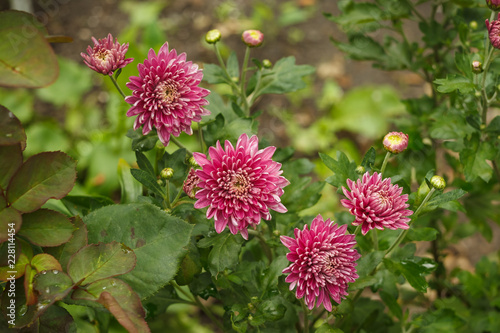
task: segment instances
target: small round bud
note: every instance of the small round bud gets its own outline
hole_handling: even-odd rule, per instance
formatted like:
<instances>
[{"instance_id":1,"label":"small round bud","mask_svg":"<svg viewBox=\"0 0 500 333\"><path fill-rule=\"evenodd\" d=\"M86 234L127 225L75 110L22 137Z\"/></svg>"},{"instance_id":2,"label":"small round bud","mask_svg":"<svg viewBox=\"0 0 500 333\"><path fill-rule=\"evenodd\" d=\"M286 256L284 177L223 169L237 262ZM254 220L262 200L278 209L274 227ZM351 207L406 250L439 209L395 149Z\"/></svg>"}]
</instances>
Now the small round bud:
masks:
<instances>
[{"instance_id":1,"label":"small round bud","mask_svg":"<svg viewBox=\"0 0 500 333\"><path fill-rule=\"evenodd\" d=\"M196 168L200 167L192 155L188 160L188 163L191 167Z\"/></svg>"},{"instance_id":2,"label":"small round bud","mask_svg":"<svg viewBox=\"0 0 500 333\"><path fill-rule=\"evenodd\" d=\"M263 33L257 30L247 30L243 32L242 36L242 40L247 46L252 47L257 47L261 45L263 41L264 35Z\"/></svg>"},{"instance_id":3,"label":"small round bud","mask_svg":"<svg viewBox=\"0 0 500 333\"><path fill-rule=\"evenodd\" d=\"M499 11L500 9L500 0L486 0L486 3L489 8L494 11Z\"/></svg>"},{"instance_id":4,"label":"small round bud","mask_svg":"<svg viewBox=\"0 0 500 333\"><path fill-rule=\"evenodd\" d=\"M174 170L171 168L164 168L160 173L161 178L164 179L168 179L172 178L173 174L174 174Z\"/></svg>"},{"instance_id":5,"label":"small round bud","mask_svg":"<svg viewBox=\"0 0 500 333\"><path fill-rule=\"evenodd\" d=\"M476 30L478 27L477 21L472 21L469 23L469 27L474 30Z\"/></svg>"},{"instance_id":6,"label":"small round bud","mask_svg":"<svg viewBox=\"0 0 500 333\"><path fill-rule=\"evenodd\" d=\"M272 67L272 62L268 59L264 59L262 62L262 64L264 68L268 68L268 69Z\"/></svg>"},{"instance_id":7,"label":"small round bud","mask_svg":"<svg viewBox=\"0 0 500 333\"><path fill-rule=\"evenodd\" d=\"M480 130L484 130L486 127L486 125L484 124L480 124L479 128L480 126Z\"/></svg>"},{"instance_id":8,"label":"small round bud","mask_svg":"<svg viewBox=\"0 0 500 333\"><path fill-rule=\"evenodd\" d=\"M361 165L360 165L356 167L355 171L356 173L361 175L365 173L366 172L365 168Z\"/></svg>"},{"instance_id":9,"label":"small round bud","mask_svg":"<svg viewBox=\"0 0 500 333\"><path fill-rule=\"evenodd\" d=\"M478 74L483 72L482 62L476 60L472 62L472 69L473 73Z\"/></svg>"},{"instance_id":10,"label":"small round bud","mask_svg":"<svg viewBox=\"0 0 500 333\"><path fill-rule=\"evenodd\" d=\"M445 188L446 184L445 180L441 177L436 175L432 177L430 181L431 185L436 189L440 190Z\"/></svg>"},{"instance_id":11,"label":"small round bud","mask_svg":"<svg viewBox=\"0 0 500 333\"><path fill-rule=\"evenodd\" d=\"M273 235L277 237L279 237L281 235L280 231L276 229L276 230L273 231Z\"/></svg>"},{"instance_id":12,"label":"small round bud","mask_svg":"<svg viewBox=\"0 0 500 333\"><path fill-rule=\"evenodd\" d=\"M221 38L221 33L219 30L215 29L208 31L205 37L206 42L210 44L214 44L218 42Z\"/></svg>"},{"instance_id":13,"label":"small round bud","mask_svg":"<svg viewBox=\"0 0 500 333\"><path fill-rule=\"evenodd\" d=\"M474 93L475 97L481 97L481 92L479 91L477 91Z\"/></svg>"},{"instance_id":14,"label":"small round bud","mask_svg":"<svg viewBox=\"0 0 500 333\"><path fill-rule=\"evenodd\" d=\"M398 154L402 152L407 148L408 144L408 135L401 132L391 132L387 134L386 135L383 140L383 145L386 150L394 154Z\"/></svg>"},{"instance_id":15,"label":"small round bud","mask_svg":"<svg viewBox=\"0 0 500 333\"><path fill-rule=\"evenodd\" d=\"M163 186L165 185L164 180L162 179L157 179L157 181L158 185Z\"/></svg>"}]
</instances>

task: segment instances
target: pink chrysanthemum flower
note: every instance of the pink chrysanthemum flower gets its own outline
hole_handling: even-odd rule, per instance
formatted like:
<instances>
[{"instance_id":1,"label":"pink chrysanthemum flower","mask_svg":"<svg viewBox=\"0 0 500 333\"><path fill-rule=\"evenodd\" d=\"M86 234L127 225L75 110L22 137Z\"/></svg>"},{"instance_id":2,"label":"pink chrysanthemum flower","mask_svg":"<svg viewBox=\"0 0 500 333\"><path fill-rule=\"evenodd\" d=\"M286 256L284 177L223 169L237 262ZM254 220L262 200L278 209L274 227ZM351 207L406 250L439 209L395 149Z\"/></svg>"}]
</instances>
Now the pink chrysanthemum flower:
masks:
<instances>
[{"instance_id":1,"label":"pink chrysanthemum flower","mask_svg":"<svg viewBox=\"0 0 500 333\"><path fill-rule=\"evenodd\" d=\"M197 65L186 61L186 53L178 55L175 49L170 50L167 41L159 50L157 56L152 48L148 53L148 57L143 64L138 64L139 76L130 76L130 81L125 85L132 90L132 96L126 97L125 101L133 106L128 110L127 116L137 116L134 125L134 130L143 125L142 133L146 135L155 127L161 142L167 147L171 135L178 136L183 132L192 135L191 122L200 122L201 116L210 114L210 112L202 107L209 103L203 98L210 94L208 90L198 86L203 76Z\"/></svg>"},{"instance_id":2,"label":"pink chrysanthemum flower","mask_svg":"<svg viewBox=\"0 0 500 333\"><path fill-rule=\"evenodd\" d=\"M407 134L400 132L388 132L390 133L386 134L383 140L383 145L386 150L394 154L398 154L404 151L408 146L408 141L409 137Z\"/></svg>"},{"instance_id":3,"label":"pink chrysanthemum flower","mask_svg":"<svg viewBox=\"0 0 500 333\"><path fill-rule=\"evenodd\" d=\"M372 176L367 172L363 175L362 180L353 181L348 178L347 183L351 193L344 187L341 187L347 199L341 200L341 204L345 207L349 209L350 213L355 216L355 221L351 224L355 226L362 225L362 234L364 235L370 230L374 228L381 230L387 228L392 230L401 229L407 229L410 227L406 224L411 219L407 217L413 214L412 210L408 210L409 204L407 204L408 196L407 194L402 195L402 188L392 184L390 178L382 179L381 174L375 173Z\"/></svg>"},{"instance_id":4,"label":"pink chrysanthemum flower","mask_svg":"<svg viewBox=\"0 0 500 333\"><path fill-rule=\"evenodd\" d=\"M214 217L216 233L220 233L228 226L231 233L236 234L240 232L244 239L248 239L248 226L255 226L259 224L261 219L271 220L270 209L283 213L287 210L280 200L280 196L284 193L283 188L290 183L282 175L281 164L273 161L271 158L276 148L271 146L261 150L258 149L258 139L255 135L249 139L245 133L239 137L235 148L229 141L225 141L225 148L223 149L218 141L215 148L210 146L209 151L210 160L203 154L194 152L193 156L202 169L195 171L201 181L196 185L201 189L197 191L195 196L198 200L193 207L198 208L208 207L206 215L208 219Z\"/></svg>"},{"instance_id":5,"label":"pink chrysanthemum flower","mask_svg":"<svg viewBox=\"0 0 500 333\"><path fill-rule=\"evenodd\" d=\"M92 36L94 47L88 46L87 50L88 55L82 52L81 55L84 59L86 65L93 70L104 75L112 75L115 70L122 68L133 61L133 58L129 58L125 59L125 55L128 49L129 45L128 43L120 45L116 38L113 44L113 36L109 33L106 39L98 40Z\"/></svg>"},{"instance_id":6,"label":"pink chrysanthemum flower","mask_svg":"<svg viewBox=\"0 0 500 333\"><path fill-rule=\"evenodd\" d=\"M500 12L498 15L498 19L490 23L488 19L485 21L488 32L488 35L491 43L494 48L500 49Z\"/></svg>"},{"instance_id":7,"label":"pink chrysanthemum flower","mask_svg":"<svg viewBox=\"0 0 500 333\"><path fill-rule=\"evenodd\" d=\"M316 301L316 308L323 304L326 310L332 311L331 297L338 304L347 294L348 283L353 282L358 278L355 261L361 256L353 247L356 243L355 235L345 234L348 225L339 226L328 219L324 222L321 214L312 220L310 231L306 224L302 230L297 228L294 230L295 238L281 235L280 240L290 251L287 255L287 259L292 263L282 273L289 273L285 280L290 284L290 290L296 288L296 297L299 299L305 296L304 300L309 309L313 309Z\"/></svg>"}]
</instances>

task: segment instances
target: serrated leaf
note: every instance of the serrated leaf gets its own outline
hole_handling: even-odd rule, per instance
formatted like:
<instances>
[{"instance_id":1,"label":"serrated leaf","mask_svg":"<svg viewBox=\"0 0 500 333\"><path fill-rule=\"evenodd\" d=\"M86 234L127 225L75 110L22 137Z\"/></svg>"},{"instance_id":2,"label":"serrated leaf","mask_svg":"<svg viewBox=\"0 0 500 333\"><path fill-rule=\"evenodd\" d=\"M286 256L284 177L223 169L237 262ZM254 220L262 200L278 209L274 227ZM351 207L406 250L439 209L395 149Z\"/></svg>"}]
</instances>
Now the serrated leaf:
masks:
<instances>
[{"instance_id":1,"label":"serrated leaf","mask_svg":"<svg viewBox=\"0 0 500 333\"><path fill-rule=\"evenodd\" d=\"M491 132L495 134L500 135L500 116L496 116L488 125L486 129L487 132Z\"/></svg>"},{"instance_id":2,"label":"serrated leaf","mask_svg":"<svg viewBox=\"0 0 500 333\"><path fill-rule=\"evenodd\" d=\"M123 274L130 272L136 266L136 257L133 251L125 245L117 242L112 242L107 244L101 243L87 245L72 256L68 264L68 273L71 278L82 285L86 285L96 281Z\"/></svg>"},{"instance_id":3,"label":"serrated leaf","mask_svg":"<svg viewBox=\"0 0 500 333\"><path fill-rule=\"evenodd\" d=\"M9 110L5 106L0 105L0 133L3 135L0 135L0 146L7 146L14 145L20 143L22 151L26 146L26 135L21 123L17 117Z\"/></svg>"},{"instance_id":4,"label":"serrated leaf","mask_svg":"<svg viewBox=\"0 0 500 333\"><path fill-rule=\"evenodd\" d=\"M437 195L430 200L428 201L426 206L432 207L433 206L440 206L451 201L457 200L467 193L467 192L461 189L455 189L448 192L440 194Z\"/></svg>"},{"instance_id":5,"label":"serrated leaf","mask_svg":"<svg viewBox=\"0 0 500 333\"><path fill-rule=\"evenodd\" d=\"M77 216L78 217L71 218L72 222L76 229L73 233L73 237L67 242L61 245L56 247L44 248L44 251L53 256L59 261L62 267L66 268L70 258L72 255L85 246L88 245L87 238L87 229L81 218Z\"/></svg>"},{"instance_id":6,"label":"serrated leaf","mask_svg":"<svg viewBox=\"0 0 500 333\"><path fill-rule=\"evenodd\" d=\"M426 227L422 228L410 228L408 233L406 237L410 240L413 241L432 241L436 239L437 237L438 232L439 231L434 228L429 227Z\"/></svg>"},{"instance_id":7,"label":"serrated leaf","mask_svg":"<svg viewBox=\"0 0 500 333\"><path fill-rule=\"evenodd\" d=\"M143 299L152 295L174 278L180 263L186 252L186 247L190 239L193 226L173 216L169 215L155 206L147 203L107 206L93 212L85 217L84 221L87 226L89 242L101 242L120 241L132 249L137 257L137 264L134 271L119 277L130 285L139 295Z\"/></svg>"},{"instance_id":8,"label":"serrated leaf","mask_svg":"<svg viewBox=\"0 0 500 333\"><path fill-rule=\"evenodd\" d=\"M323 162L329 169L333 171L334 175L327 178L325 181L332 185L339 188L343 186L347 187L346 180L350 179L354 181L359 177L355 171L356 167L355 163L350 161L344 153L340 151L337 151L337 160L323 153L318 153Z\"/></svg>"},{"instance_id":9,"label":"serrated leaf","mask_svg":"<svg viewBox=\"0 0 500 333\"><path fill-rule=\"evenodd\" d=\"M74 185L76 177L76 163L71 157L64 153L60 152L45 152L30 157L18 170L14 175L11 180L7 190L7 199L11 206L23 213L29 213L41 207L50 198L60 199L69 193Z\"/></svg>"},{"instance_id":10,"label":"serrated leaf","mask_svg":"<svg viewBox=\"0 0 500 333\"><path fill-rule=\"evenodd\" d=\"M213 277L217 277L218 273L227 268L234 268L238 263L239 254L242 244L242 238L238 236L234 235L229 232L223 232L225 233L218 234L213 237L205 238L201 239L198 243L198 247L205 248L212 247L208 257L208 268Z\"/></svg>"},{"instance_id":11,"label":"serrated leaf","mask_svg":"<svg viewBox=\"0 0 500 333\"><path fill-rule=\"evenodd\" d=\"M371 286L377 283L378 281L376 277L374 276L364 276L364 277L357 278L355 282L349 284L349 291L353 291L366 288L366 287Z\"/></svg>"},{"instance_id":12,"label":"serrated leaf","mask_svg":"<svg viewBox=\"0 0 500 333\"><path fill-rule=\"evenodd\" d=\"M211 84L215 84L224 83L231 84L231 78L228 77L220 66L213 64L204 64L203 69L203 80Z\"/></svg>"},{"instance_id":13,"label":"serrated leaf","mask_svg":"<svg viewBox=\"0 0 500 333\"><path fill-rule=\"evenodd\" d=\"M338 49L347 54L351 58L355 60L368 60L383 61L386 56L384 49L380 44L370 37L364 34L354 34L349 37L349 43L343 43L332 39L332 41Z\"/></svg>"},{"instance_id":14,"label":"serrated leaf","mask_svg":"<svg viewBox=\"0 0 500 333\"><path fill-rule=\"evenodd\" d=\"M239 78L239 65L237 56L235 52L233 50L229 56L228 58L226 68L227 66L227 71L230 77L233 78Z\"/></svg>"},{"instance_id":15,"label":"serrated leaf","mask_svg":"<svg viewBox=\"0 0 500 333\"><path fill-rule=\"evenodd\" d=\"M482 178L485 182L489 182L493 173L493 169L486 161L493 158L495 149L489 145L488 142L481 142L478 134L473 134L470 140L464 140L465 148L460 153L460 161L463 163L465 179L468 182L473 182L478 177Z\"/></svg>"},{"instance_id":16,"label":"serrated leaf","mask_svg":"<svg viewBox=\"0 0 500 333\"><path fill-rule=\"evenodd\" d=\"M34 212L25 214L22 215L23 222L18 234L26 238L32 243L36 245L49 247L54 246L58 246L70 240L75 229L75 228L68 218L64 215L55 211L44 209L40 209Z\"/></svg>"},{"instance_id":17,"label":"serrated leaf","mask_svg":"<svg viewBox=\"0 0 500 333\"><path fill-rule=\"evenodd\" d=\"M371 171L375 163L376 153L375 149L372 147L370 147L370 148L363 158L363 159L360 165L364 167L366 171Z\"/></svg>"},{"instance_id":18,"label":"serrated leaf","mask_svg":"<svg viewBox=\"0 0 500 333\"><path fill-rule=\"evenodd\" d=\"M120 324L130 332L150 332L148 325L144 319L145 313L138 295L133 291L131 287L122 280L111 278L95 282L87 286L85 290L81 289L76 290L71 297L74 299L79 299L95 301L103 305L112 313Z\"/></svg>"},{"instance_id":19,"label":"serrated leaf","mask_svg":"<svg viewBox=\"0 0 500 333\"><path fill-rule=\"evenodd\" d=\"M282 94L296 91L306 87L306 85L302 78L311 74L315 71L314 67L307 65L295 65L295 57L290 56L281 59L273 66L271 75L267 76L262 79L260 89L254 92L255 97L265 94Z\"/></svg>"},{"instance_id":20,"label":"serrated leaf","mask_svg":"<svg viewBox=\"0 0 500 333\"><path fill-rule=\"evenodd\" d=\"M37 88L45 86L55 81L59 73L59 69L56 57L51 47L45 38L46 31L42 24L32 15L28 13L20 11L8 11L0 11L0 35L4 36L4 41L0 45L0 86Z\"/></svg>"},{"instance_id":21,"label":"serrated leaf","mask_svg":"<svg viewBox=\"0 0 500 333\"><path fill-rule=\"evenodd\" d=\"M394 261L386 258L384 262L389 269L394 272L399 271L403 275L410 285L418 291L423 293L427 292L428 284L423 274L426 270L419 266L418 264L408 260L403 260L399 262Z\"/></svg>"},{"instance_id":22,"label":"serrated leaf","mask_svg":"<svg viewBox=\"0 0 500 333\"><path fill-rule=\"evenodd\" d=\"M443 79L435 79L433 82L438 85L437 90L442 93L450 93L458 89L462 94L467 94L473 92L475 88L471 80L467 78L460 75L452 74Z\"/></svg>"}]
</instances>

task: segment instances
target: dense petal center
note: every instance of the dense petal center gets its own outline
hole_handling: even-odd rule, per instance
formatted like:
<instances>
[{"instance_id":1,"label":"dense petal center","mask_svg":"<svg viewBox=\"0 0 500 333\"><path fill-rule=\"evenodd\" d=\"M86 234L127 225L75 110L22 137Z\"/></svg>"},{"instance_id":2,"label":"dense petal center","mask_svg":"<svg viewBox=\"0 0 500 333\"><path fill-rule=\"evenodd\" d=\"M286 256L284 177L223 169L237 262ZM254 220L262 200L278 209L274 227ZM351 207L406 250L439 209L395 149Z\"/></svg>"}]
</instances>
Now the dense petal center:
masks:
<instances>
[{"instance_id":1,"label":"dense petal center","mask_svg":"<svg viewBox=\"0 0 500 333\"><path fill-rule=\"evenodd\" d=\"M156 87L154 92L157 99L165 106L176 102L180 96L178 89L178 83L175 81L170 79L159 83Z\"/></svg>"},{"instance_id":2,"label":"dense petal center","mask_svg":"<svg viewBox=\"0 0 500 333\"><path fill-rule=\"evenodd\" d=\"M225 176L220 178L220 184L222 187L226 198L233 198L242 199L247 197L252 187L251 179L250 179L246 170L240 168L237 170L228 170Z\"/></svg>"}]
</instances>

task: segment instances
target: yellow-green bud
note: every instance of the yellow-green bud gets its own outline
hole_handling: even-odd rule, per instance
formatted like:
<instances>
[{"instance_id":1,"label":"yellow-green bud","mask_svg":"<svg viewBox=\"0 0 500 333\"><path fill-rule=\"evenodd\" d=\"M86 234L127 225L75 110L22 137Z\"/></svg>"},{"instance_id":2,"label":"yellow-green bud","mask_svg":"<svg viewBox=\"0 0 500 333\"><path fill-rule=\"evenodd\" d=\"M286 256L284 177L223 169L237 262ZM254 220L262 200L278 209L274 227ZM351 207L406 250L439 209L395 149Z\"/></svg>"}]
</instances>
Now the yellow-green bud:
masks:
<instances>
[{"instance_id":1,"label":"yellow-green bud","mask_svg":"<svg viewBox=\"0 0 500 333\"><path fill-rule=\"evenodd\" d=\"M272 62L268 59L264 59L262 62L263 67L266 68L271 68L272 66Z\"/></svg>"},{"instance_id":2,"label":"yellow-green bud","mask_svg":"<svg viewBox=\"0 0 500 333\"><path fill-rule=\"evenodd\" d=\"M480 124L480 130L484 130L486 127L486 125L484 124Z\"/></svg>"},{"instance_id":3,"label":"yellow-green bud","mask_svg":"<svg viewBox=\"0 0 500 333\"><path fill-rule=\"evenodd\" d=\"M366 172L365 168L361 165L360 165L356 167L355 171L356 173L361 175L365 173Z\"/></svg>"},{"instance_id":4,"label":"yellow-green bud","mask_svg":"<svg viewBox=\"0 0 500 333\"><path fill-rule=\"evenodd\" d=\"M197 162L196 161L192 155L188 160L188 164L192 167L194 168L198 168L199 166Z\"/></svg>"},{"instance_id":5,"label":"yellow-green bud","mask_svg":"<svg viewBox=\"0 0 500 333\"><path fill-rule=\"evenodd\" d=\"M219 30L215 29L208 31L205 37L206 42L210 44L214 44L218 42L221 38L221 33Z\"/></svg>"},{"instance_id":6,"label":"yellow-green bud","mask_svg":"<svg viewBox=\"0 0 500 333\"><path fill-rule=\"evenodd\" d=\"M273 231L273 235L277 237L281 235L280 231L276 229L276 230Z\"/></svg>"},{"instance_id":7,"label":"yellow-green bud","mask_svg":"<svg viewBox=\"0 0 500 333\"><path fill-rule=\"evenodd\" d=\"M472 69L473 73L478 74L482 73L483 71L482 63L480 61L474 60L476 61L472 61Z\"/></svg>"},{"instance_id":8,"label":"yellow-green bud","mask_svg":"<svg viewBox=\"0 0 500 333\"><path fill-rule=\"evenodd\" d=\"M469 24L470 28L474 30L476 30L478 27L478 25L476 21L471 21Z\"/></svg>"},{"instance_id":9,"label":"yellow-green bud","mask_svg":"<svg viewBox=\"0 0 500 333\"><path fill-rule=\"evenodd\" d=\"M430 181L431 185L436 189L441 190L445 188L446 184L445 180L440 176L435 175L435 176L432 177Z\"/></svg>"},{"instance_id":10,"label":"yellow-green bud","mask_svg":"<svg viewBox=\"0 0 500 333\"><path fill-rule=\"evenodd\" d=\"M160 175L162 179L168 179L172 178L173 174L174 174L174 170L171 168L165 168L161 171Z\"/></svg>"}]
</instances>

